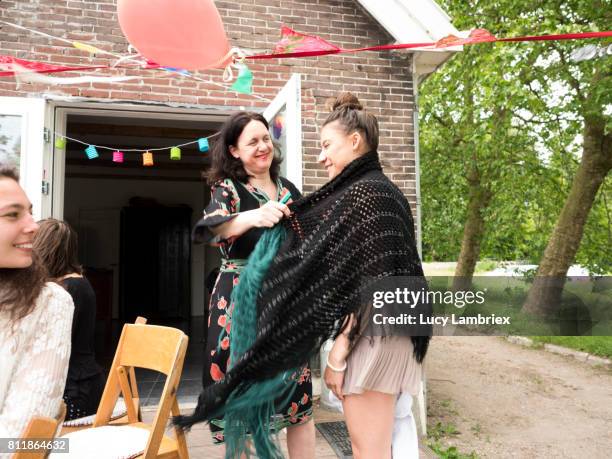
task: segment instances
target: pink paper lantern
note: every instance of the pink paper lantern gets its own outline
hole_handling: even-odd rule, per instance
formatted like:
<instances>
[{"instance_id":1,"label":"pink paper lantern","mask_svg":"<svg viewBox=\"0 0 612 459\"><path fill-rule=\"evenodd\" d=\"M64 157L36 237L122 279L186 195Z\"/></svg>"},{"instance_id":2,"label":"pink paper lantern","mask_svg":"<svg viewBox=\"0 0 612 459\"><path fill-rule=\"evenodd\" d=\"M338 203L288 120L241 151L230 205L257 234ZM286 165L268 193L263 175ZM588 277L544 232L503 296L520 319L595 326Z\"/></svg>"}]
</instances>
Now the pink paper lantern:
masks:
<instances>
[{"instance_id":1,"label":"pink paper lantern","mask_svg":"<svg viewBox=\"0 0 612 459\"><path fill-rule=\"evenodd\" d=\"M120 151L114 151L113 154L113 162L118 163L123 163L124 161L124 153Z\"/></svg>"}]
</instances>

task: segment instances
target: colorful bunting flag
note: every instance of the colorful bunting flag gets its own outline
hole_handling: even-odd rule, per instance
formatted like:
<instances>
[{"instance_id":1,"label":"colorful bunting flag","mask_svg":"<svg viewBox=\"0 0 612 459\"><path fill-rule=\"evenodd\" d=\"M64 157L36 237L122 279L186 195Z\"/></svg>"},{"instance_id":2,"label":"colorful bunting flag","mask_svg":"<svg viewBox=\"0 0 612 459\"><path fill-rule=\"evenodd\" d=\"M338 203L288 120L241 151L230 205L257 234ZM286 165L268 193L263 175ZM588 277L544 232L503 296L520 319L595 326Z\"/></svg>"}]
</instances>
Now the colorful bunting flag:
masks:
<instances>
[{"instance_id":1,"label":"colorful bunting flag","mask_svg":"<svg viewBox=\"0 0 612 459\"><path fill-rule=\"evenodd\" d=\"M49 64L41 62L30 61L5 55L0 55L0 76L14 76L16 72L23 71L23 69L38 73L47 73L71 71L78 71L104 68L108 68L108 65L90 66L66 66Z\"/></svg>"},{"instance_id":2,"label":"colorful bunting flag","mask_svg":"<svg viewBox=\"0 0 612 459\"><path fill-rule=\"evenodd\" d=\"M244 64L240 64L239 74L236 80L231 87L231 89L237 92L249 95L252 94L253 75L249 68Z\"/></svg>"}]
</instances>

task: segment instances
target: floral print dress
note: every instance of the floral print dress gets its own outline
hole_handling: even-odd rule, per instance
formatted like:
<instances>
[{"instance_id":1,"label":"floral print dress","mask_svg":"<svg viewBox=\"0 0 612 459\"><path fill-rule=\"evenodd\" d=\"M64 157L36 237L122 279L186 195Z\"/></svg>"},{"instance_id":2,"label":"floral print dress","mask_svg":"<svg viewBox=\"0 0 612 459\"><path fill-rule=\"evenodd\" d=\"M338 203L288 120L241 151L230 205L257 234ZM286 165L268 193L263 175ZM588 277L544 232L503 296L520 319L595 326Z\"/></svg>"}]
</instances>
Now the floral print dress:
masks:
<instances>
[{"instance_id":1,"label":"floral print dress","mask_svg":"<svg viewBox=\"0 0 612 459\"><path fill-rule=\"evenodd\" d=\"M203 387L213 384L223 379L229 365L231 334L231 313L233 306L230 302L233 288L239 283L240 273L264 230L263 228L253 228L237 238L223 239L213 234L210 228L229 221L240 212L258 208L270 199L265 192L259 190L251 185L227 179L211 187L211 200L204 212L204 216L196 225L194 232L194 241L206 243L219 247L222 257L220 272L211 295L208 316L208 324L203 377ZM306 365L291 378L297 385L289 401L285 406L278 406L273 421L273 428L278 430L290 425L308 421L312 415L312 381L309 367ZM291 182L281 177L277 182L278 195L275 200L281 201L288 193L291 197L288 203L302 196ZM223 419L213 419L210 424L214 441L219 443L224 441L223 429L224 425Z\"/></svg>"}]
</instances>

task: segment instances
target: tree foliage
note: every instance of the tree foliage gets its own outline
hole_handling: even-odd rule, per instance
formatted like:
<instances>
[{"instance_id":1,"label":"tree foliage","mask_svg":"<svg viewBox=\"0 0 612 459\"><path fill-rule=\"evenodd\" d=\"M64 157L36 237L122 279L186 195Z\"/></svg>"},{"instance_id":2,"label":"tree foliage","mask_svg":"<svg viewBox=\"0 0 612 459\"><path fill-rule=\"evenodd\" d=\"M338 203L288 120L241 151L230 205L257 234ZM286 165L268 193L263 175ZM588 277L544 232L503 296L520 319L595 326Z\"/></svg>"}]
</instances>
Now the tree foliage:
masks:
<instances>
[{"instance_id":1,"label":"tree foliage","mask_svg":"<svg viewBox=\"0 0 612 459\"><path fill-rule=\"evenodd\" d=\"M480 238L479 258L539 262L567 198L582 157L585 119L603 120L607 135L611 132L612 89L610 70L612 59L604 57L573 64L570 57L572 51L589 43L606 46L610 40L583 40L578 41L481 44L466 47L421 85L421 186L423 198L423 247L425 259L434 260L456 260L461 250L462 239L468 226L470 193L476 186L490 197L480 203L484 229ZM572 1L474 0L466 2L440 2L458 29L485 28L497 36L535 35L582 31L607 30L612 22L610 1ZM584 229L584 236L575 260L597 272L610 271L612 195L608 177L598 191Z\"/></svg>"}]
</instances>

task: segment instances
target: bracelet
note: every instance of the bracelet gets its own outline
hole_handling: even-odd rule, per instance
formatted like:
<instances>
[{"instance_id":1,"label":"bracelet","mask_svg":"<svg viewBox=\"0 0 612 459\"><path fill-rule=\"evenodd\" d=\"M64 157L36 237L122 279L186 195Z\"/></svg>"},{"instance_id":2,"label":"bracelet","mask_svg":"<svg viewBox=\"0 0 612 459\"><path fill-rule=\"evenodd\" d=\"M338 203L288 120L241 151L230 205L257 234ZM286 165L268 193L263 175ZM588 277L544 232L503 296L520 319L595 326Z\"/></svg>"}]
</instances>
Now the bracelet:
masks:
<instances>
[{"instance_id":1,"label":"bracelet","mask_svg":"<svg viewBox=\"0 0 612 459\"><path fill-rule=\"evenodd\" d=\"M343 372L345 371L347 367L347 364L346 359L343 366L344 367L340 368L335 367L330 363L329 359L329 356L328 354L326 364L332 371L339 372Z\"/></svg>"}]
</instances>

